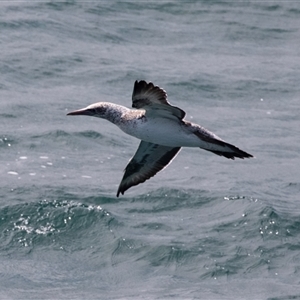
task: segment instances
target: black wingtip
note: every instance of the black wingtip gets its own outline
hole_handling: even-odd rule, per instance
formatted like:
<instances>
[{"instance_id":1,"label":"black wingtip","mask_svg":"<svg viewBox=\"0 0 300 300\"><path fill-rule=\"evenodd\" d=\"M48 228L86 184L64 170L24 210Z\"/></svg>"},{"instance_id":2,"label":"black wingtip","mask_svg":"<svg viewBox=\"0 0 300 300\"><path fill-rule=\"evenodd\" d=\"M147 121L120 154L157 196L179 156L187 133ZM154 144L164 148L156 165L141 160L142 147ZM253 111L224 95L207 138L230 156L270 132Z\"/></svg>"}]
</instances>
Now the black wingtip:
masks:
<instances>
[{"instance_id":1,"label":"black wingtip","mask_svg":"<svg viewBox=\"0 0 300 300\"><path fill-rule=\"evenodd\" d=\"M205 149L217 155L226 157L226 158L230 159L235 160L235 158L241 158L239 159L249 158L253 158L254 156L236 147L231 145L235 152L233 152L217 151Z\"/></svg>"},{"instance_id":2,"label":"black wingtip","mask_svg":"<svg viewBox=\"0 0 300 300\"><path fill-rule=\"evenodd\" d=\"M121 192L120 187L117 192L116 196L119 197L120 193L121 193L123 196L125 191L124 190L122 191Z\"/></svg>"},{"instance_id":3,"label":"black wingtip","mask_svg":"<svg viewBox=\"0 0 300 300\"><path fill-rule=\"evenodd\" d=\"M144 80L139 80L141 81L136 80L134 84L133 95L141 93L146 89L147 89L148 86L152 87L153 85L153 83L151 82L148 83Z\"/></svg>"}]
</instances>

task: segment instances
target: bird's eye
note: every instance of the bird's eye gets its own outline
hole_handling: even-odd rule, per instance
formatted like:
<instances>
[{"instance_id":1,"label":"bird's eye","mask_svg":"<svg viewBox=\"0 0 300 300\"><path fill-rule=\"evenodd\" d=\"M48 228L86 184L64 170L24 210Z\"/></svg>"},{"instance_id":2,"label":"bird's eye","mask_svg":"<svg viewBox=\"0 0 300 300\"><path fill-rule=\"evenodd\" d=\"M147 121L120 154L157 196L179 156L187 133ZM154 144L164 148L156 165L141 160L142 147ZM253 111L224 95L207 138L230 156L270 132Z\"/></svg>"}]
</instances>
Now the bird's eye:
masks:
<instances>
[{"instance_id":1,"label":"bird's eye","mask_svg":"<svg viewBox=\"0 0 300 300\"><path fill-rule=\"evenodd\" d=\"M97 113L96 109L95 108L91 108L88 110L91 115L93 115Z\"/></svg>"}]
</instances>

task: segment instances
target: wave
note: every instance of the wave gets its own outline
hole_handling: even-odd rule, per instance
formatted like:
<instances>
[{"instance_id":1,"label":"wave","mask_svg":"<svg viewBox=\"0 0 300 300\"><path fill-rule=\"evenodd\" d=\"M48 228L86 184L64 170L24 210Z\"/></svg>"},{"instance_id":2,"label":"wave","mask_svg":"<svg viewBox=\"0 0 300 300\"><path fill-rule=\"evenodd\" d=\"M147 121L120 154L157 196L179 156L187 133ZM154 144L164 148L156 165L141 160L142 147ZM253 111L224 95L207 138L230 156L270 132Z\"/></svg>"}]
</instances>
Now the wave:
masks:
<instances>
[{"instance_id":1,"label":"wave","mask_svg":"<svg viewBox=\"0 0 300 300\"><path fill-rule=\"evenodd\" d=\"M47 200L45 199L38 202L34 202L5 207L0 209L0 217L1 247L3 252L9 253L17 251L21 248L31 251L37 247L46 247L63 250L68 241L72 244L72 248L76 249L76 243L72 242L79 239L85 235L86 231L91 230L97 223L97 227L107 228L111 220L110 213L103 209L100 205L84 204L76 200Z\"/></svg>"}]
</instances>

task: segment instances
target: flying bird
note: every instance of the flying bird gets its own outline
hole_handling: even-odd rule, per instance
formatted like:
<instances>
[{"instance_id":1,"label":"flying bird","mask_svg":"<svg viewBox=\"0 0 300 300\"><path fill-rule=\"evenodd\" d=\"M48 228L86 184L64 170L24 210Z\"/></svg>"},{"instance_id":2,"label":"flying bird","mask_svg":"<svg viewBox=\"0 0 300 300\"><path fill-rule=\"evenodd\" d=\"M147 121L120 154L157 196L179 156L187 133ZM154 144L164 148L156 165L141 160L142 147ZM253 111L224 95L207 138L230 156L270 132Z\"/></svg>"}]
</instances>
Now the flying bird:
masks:
<instances>
[{"instance_id":1,"label":"flying bird","mask_svg":"<svg viewBox=\"0 0 300 300\"><path fill-rule=\"evenodd\" d=\"M133 186L137 185L144 182L166 167L167 167L179 152L182 147L198 147L229 159L241 158L241 159L253 157L252 155L223 140L213 133L207 130L201 126L184 120L186 114L182 109L171 105L168 101L166 91L152 83L142 80L140 81L135 81L132 97L132 109L119 105L107 102L100 102L92 104L82 109L70 112L66 115L84 115L102 118L107 120L118 126L124 132L141 140L137 151L124 170L124 175L117 191L117 197Z\"/></svg>"}]
</instances>

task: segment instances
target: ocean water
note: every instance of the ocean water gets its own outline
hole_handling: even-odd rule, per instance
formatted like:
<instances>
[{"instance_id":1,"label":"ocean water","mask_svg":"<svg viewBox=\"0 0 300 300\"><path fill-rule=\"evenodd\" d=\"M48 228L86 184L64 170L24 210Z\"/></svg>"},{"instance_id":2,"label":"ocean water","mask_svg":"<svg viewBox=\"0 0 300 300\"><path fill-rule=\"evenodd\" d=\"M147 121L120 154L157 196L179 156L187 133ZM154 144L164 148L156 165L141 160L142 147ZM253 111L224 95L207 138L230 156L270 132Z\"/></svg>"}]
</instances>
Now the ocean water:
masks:
<instances>
[{"instance_id":1,"label":"ocean water","mask_svg":"<svg viewBox=\"0 0 300 300\"><path fill-rule=\"evenodd\" d=\"M296 1L0 1L0 235L0 299L300 299L300 85L300 5ZM67 117L66 113L99 101L108 101L130 107L133 84L136 79L151 81L167 90L170 102L186 111L188 120L200 124L229 142L254 155L255 159L231 161L200 149L184 148L168 168L150 180L127 191L124 196L115 197L126 164L136 150L140 141L126 135L113 125L101 119L85 117Z\"/></svg>"}]
</instances>

